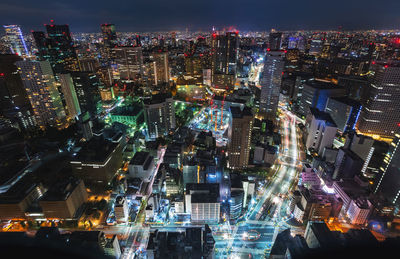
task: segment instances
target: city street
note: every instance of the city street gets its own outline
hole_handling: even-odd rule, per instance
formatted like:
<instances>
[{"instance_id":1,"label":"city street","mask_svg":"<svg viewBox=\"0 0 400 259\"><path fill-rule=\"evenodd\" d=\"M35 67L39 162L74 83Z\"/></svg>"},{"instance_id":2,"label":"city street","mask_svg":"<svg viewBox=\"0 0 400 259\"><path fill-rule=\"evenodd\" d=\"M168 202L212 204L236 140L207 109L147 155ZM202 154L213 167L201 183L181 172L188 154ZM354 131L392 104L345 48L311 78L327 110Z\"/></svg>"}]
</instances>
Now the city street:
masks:
<instances>
[{"instance_id":1,"label":"city street","mask_svg":"<svg viewBox=\"0 0 400 259\"><path fill-rule=\"evenodd\" d=\"M288 192L297 178L298 154L298 147L296 125L296 118L288 112L284 112L280 119L282 139L282 146L277 161L273 167L278 169L260 197L257 197L257 202L249 210L245 216L245 220L232 227L228 226L224 227L220 227L221 231L214 235L216 242L216 256L219 258L238 258L243 257L262 258L268 254L278 233L287 227L286 221L288 220L282 217L280 212L287 210L281 206L288 206L286 201ZM256 231L260 234L257 240L249 240L245 237L252 231ZM263 216L267 219L262 220Z\"/></svg>"}]
</instances>

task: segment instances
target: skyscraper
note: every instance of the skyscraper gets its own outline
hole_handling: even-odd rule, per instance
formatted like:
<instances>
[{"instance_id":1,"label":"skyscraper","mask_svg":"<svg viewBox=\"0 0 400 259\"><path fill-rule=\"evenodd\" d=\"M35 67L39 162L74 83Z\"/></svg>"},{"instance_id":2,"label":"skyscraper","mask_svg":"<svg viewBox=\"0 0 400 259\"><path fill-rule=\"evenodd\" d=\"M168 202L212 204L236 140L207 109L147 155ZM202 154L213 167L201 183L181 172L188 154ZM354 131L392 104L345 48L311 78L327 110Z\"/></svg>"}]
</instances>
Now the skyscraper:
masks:
<instances>
[{"instance_id":1,"label":"skyscraper","mask_svg":"<svg viewBox=\"0 0 400 259\"><path fill-rule=\"evenodd\" d=\"M70 119L72 119L78 116L81 112L77 96L71 75L68 73L64 73L66 74L60 74L58 75L61 86L61 90L63 94L66 104L66 110L68 114L67 114Z\"/></svg>"},{"instance_id":2,"label":"skyscraper","mask_svg":"<svg viewBox=\"0 0 400 259\"><path fill-rule=\"evenodd\" d=\"M260 104L260 111L268 117L275 118L278 104L279 100L280 91L282 76L284 65L284 61L285 51L267 51L264 63L264 70L260 82L261 87Z\"/></svg>"},{"instance_id":3,"label":"skyscraper","mask_svg":"<svg viewBox=\"0 0 400 259\"><path fill-rule=\"evenodd\" d=\"M147 126L148 139L155 139L162 136L167 135L171 130L175 128L175 112L173 99L169 96L158 94L160 95L153 95L151 99L144 102L145 114L145 119Z\"/></svg>"},{"instance_id":4,"label":"skyscraper","mask_svg":"<svg viewBox=\"0 0 400 259\"><path fill-rule=\"evenodd\" d=\"M77 57L75 50L74 45L69 29L69 25L57 25L51 24L46 26L47 36L42 32L33 32L33 34L38 51L38 55L40 60L48 60L50 63L55 73L62 73L68 71L78 71L79 67Z\"/></svg>"},{"instance_id":5,"label":"skyscraper","mask_svg":"<svg viewBox=\"0 0 400 259\"><path fill-rule=\"evenodd\" d=\"M29 56L29 52L26 45L25 41L20 28L18 25L4 25L6 36L7 41L10 46L10 49L13 54L17 54L18 56L25 57Z\"/></svg>"},{"instance_id":6,"label":"skyscraper","mask_svg":"<svg viewBox=\"0 0 400 259\"><path fill-rule=\"evenodd\" d=\"M90 72L71 72L71 76L74 83L76 93L79 104L80 109L82 113L88 112L93 119L97 114L98 109L98 104L100 100L100 92L99 88L102 86L101 83L95 74Z\"/></svg>"},{"instance_id":7,"label":"skyscraper","mask_svg":"<svg viewBox=\"0 0 400 259\"><path fill-rule=\"evenodd\" d=\"M115 69L114 74L116 79L127 80L131 80L135 79L138 75L142 75L143 71L142 72L143 66L143 62L142 47L131 47L125 46L127 47L116 47L111 49L112 56Z\"/></svg>"},{"instance_id":8,"label":"skyscraper","mask_svg":"<svg viewBox=\"0 0 400 259\"><path fill-rule=\"evenodd\" d=\"M383 163L380 169L381 176L375 189L375 193L379 193L391 203L399 205L400 187L400 150L398 149L400 142L400 135L398 130L397 132L383 161Z\"/></svg>"},{"instance_id":9,"label":"skyscraper","mask_svg":"<svg viewBox=\"0 0 400 259\"><path fill-rule=\"evenodd\" d=\"M251 138L252 131L253 127L253 115L249 107L245 107L242 111L239 107L231 106L232 122L228 132L229 139L228 150L228 167L232 169L237 169L244 168L248 166L250 150Z\"/></svg>"},{"instance_id":10,"label":"skyscraper","mask_svg":"<svg viewBox=\"0 0 400 259\"><path fill-rule=\"evenodd\" d=\"M105 47L108 48L113 48L117 46L117 38L115 26L114 24L107 24L107 23L101 25L101 29L103 36L103 42Z\"/></svg>"},{"instance_id":11,"label":"skyscraper","mask_svg":"<svg viewBox=\"0 0 400 259\"><path fill-rule=\"evenodd\" d=\"M367 93L367 97L363 106L356 128L360 133L372 136L375 135L385 137L392 138L397 130L400 119L400 62L393 61L389 63L377 62L373 62L371 73L370 84Z\"/></svg>"},{"instance_id":12,"label":"skyscraper","mask_svg":"<svg viewBox=\"0 0 400 259\"><path fill-rule=\"evenodd\" d=\"M16 121L21 129L29 131L35 128L36 123L28 96L18 71L17 66L13 63L23 60L18 55L12 54L4 54L0 56L0 114L1 114L12 121Z\"/></svg>"},{"instance_id":13,"label":"skyscraper","mask_svg":"<svg viewBox=\"0 0 400 259\"><path fill-rule=\"evenodd\" d=\"M280 32L271 32L269 35L269 49L274 51L275 50L279 50L281 49L282 33Z\"/></svg>"},{"instance_id":14,"label":"skyscraper","mask_svg":"<svg viewBox=\"0 0 400 259\"><path fill-rule=\"evenodd\" d=\"M57 87L53 72L48 61L17 61L16 64L21 74L21 77L31 103L38 125L44 130L47 126L52 126L60 129L66 126L65 120L66 115Z\"/></svg>"},{"instance_id":15,"label":"skyscraper","mask_svg":"<svg viewBox=\"0 0 400 259\"><path fill-rule=\"evenodd\" d=\"M215 89L228 90L232 90L235 82L236 76L237 64L239 41L238 31L234 32L226 32L226 34L219 34L213 33L212 36L211 48L212 56L211 64L212 78L212 84Z\"/></svg>"},{"instance_id":16,"label":"skyscraper","mask_svg":"<svg viewBox=\"0 0 400 259\"><path fill-rule=\"evenodd\" d=\"M169 82L169 67L168 56L168 52L157 52L153 54L154 81L156 85L164 84Z\"/></svg>"}]
</instances>

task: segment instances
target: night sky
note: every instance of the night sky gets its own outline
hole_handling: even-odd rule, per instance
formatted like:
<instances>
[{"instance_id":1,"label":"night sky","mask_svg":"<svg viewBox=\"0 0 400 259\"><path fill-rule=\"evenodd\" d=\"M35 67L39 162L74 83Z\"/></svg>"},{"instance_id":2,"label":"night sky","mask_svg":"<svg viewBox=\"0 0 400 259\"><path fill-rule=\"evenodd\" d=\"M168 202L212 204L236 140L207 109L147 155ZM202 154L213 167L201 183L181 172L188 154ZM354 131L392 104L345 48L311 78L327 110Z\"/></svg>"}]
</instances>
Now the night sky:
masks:
<instances>
[{"instance_id":1,"label":"night sky","mask_svg":"<svg viewBox=\"0 0 400 259\"><path fill-rule=\"evenodd\" d=\"M72 32L99 32L99 25L106 22L116 24L117 31L147 31L188 29L193 30L199 29L209 30L214 24L217 28L235 26L240 30L267 30L274 28L281 30L314 29L335 29L341 26L345 29L400 29L400 0L274 0L149 0L95 0L1 0L0 5L0 24L20 24L24 31L43 29L43 23L49 23L50 19L54 19L56 24L69 24Z\"/></svg>"}]
</instances>

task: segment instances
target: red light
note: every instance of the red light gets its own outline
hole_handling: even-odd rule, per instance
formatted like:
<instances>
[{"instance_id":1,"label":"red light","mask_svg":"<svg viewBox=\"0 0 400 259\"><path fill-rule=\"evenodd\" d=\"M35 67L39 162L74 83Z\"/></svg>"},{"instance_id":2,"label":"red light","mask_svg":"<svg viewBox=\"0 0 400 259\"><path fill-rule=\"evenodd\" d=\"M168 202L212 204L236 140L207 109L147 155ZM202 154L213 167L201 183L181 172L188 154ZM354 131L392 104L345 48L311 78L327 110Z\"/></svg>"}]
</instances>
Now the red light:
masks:
<instances>
[{"instance_id":1,"label":"red light","mask_svg":"<svg viewBox=\"0 0 400 259\"><path fill-rule=\"evenodd\" d=\"M270 48L267 48L267 51L270 51Z\"/></svg>"},{"instance_id":2,"label":"red light","mask_svg":"<svg viewBox=\"0 0 400 259\"><path fill-rule=\"evenodd\" d=\"M284 75L284 72L282 72L282 75Z\"/></svg>"},{"instance_id":3,"label":"red light","mask_svg":"<svg viewBox=\"0 0 400 259\"><path fill-rule=\"evenodd\" d=\"M4 76L4 73L0 73L0 76Z\"/></svg>"},{"instance_id":4,"label":"red light","mask_svg":"<svg viewBox=\"0 0 400 259\"><path fill-rule=\"evenodd\" d=\"M55 21L53 19L49 21L52 23Z\"/></svg>"},{"instance_id":5,"label":"red light","mask_svg":"<svg viewBox=\"0 0 400 259\"><path fill-rule=\"evenodd\" d=\"M375 64L377 62L373 61L372 60L372 64Z\"/></svg>"},{"instance_id":6,"label":"red light","mask_svg":"<svg viewBox=\"0 0 400 259\"><path fill-rule=\"evenodd\" d=\"M386 68L388 68L388 65L383 66Z\"/></svg>"},{"instance_id":7,"label":"red light","mask_svg":"<svg viewBox=\"0 0 400 259\"><path fill-rule=\"evenodd\" d=\"M400 122L396 125L399 127L400 127Z\"/></svg>"},{"instance_id":8,"label":"red light","mask_svg":"<svg viewBox=\"0 0 400 259\"><path fill-rule=\"evenodd\" d=\"M213 33L212 36L214 39L216 37L216 33Z\"/></svg>"},{"instance_id":9,"label":"red light","mask_svg":"<svg viewBox=\"0 0 400 259\"><path fill-rule=\"evenodd\" d=\"M284 50L284 53L287 53L287 50Z\"/></svg>"}]
</instances>

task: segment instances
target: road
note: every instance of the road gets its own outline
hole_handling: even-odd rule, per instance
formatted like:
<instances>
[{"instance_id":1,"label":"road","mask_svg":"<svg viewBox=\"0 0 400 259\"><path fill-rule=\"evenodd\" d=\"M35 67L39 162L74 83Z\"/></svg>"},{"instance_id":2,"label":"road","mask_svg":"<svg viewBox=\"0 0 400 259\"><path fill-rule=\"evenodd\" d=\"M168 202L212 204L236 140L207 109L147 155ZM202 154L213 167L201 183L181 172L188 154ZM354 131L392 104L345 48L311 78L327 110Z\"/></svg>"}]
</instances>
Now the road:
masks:
<instances>
[{"instance_id":1,"label":"road","mask_svg":"<svg viewBox=\"0 0 400 259\"><path fill-rule=\"evenodd\" d=\"M286 221L289 219L282 216L281 211L286 211L287 201L287 195L291 187L296 180L298 172L297 168L298 164L298 146L296 124L296 119L290 112L284 112L280 119L280 128L282 136L282 142L281 149L274 167L277 168L274 175L262 194L257 198L257 202L250 209L245 216L245 220L232 227L228 226L217 227L215 232L216 246L216 258L238 258L242 257L263 258L268 254L273 243L279 231L287 227ZM250 232L256 231L261 236L256 240L247 240L245 236ZM264 216L267 219L263 220Z\"/></svg>"}]
</instances>

